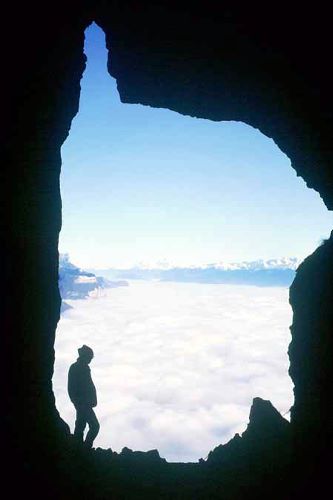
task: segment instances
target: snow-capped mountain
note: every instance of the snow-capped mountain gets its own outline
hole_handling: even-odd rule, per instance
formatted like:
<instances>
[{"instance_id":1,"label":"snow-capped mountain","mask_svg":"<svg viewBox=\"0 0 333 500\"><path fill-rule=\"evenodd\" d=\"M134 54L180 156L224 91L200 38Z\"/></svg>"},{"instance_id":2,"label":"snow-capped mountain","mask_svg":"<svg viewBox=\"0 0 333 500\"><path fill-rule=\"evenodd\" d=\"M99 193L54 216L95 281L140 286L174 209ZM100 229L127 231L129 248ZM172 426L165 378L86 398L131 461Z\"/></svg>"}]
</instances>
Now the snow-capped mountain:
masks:
<instances>
[{"instance_id":1,"label":"snow-capped mountain","mask_svg":"<svg viewBox=\"0 0 333 500\"><path fill-rule=\"evenodd\" d=\"M86 298L92 290L110 288L121 286L126 286L128 283L124 281L111 281L103 277L94 275L94 273L85 271L72 264L69 259L68 254L60 254L59 259L59 277L58 281L60 294L62 299L79 299ZM63 311L70 307L63 301L62 309Z\"/></svg>"},{"instance_id":2,"label":"snow-capped mountain","mask_svg":"<svg viewBox=\"0 0 333 500\"><path fill-rule=\"evenodd\" d=\"M231 270L243 269L252 270L275 269L291 269L296 270L299 265L301 261L295 257L283 257L279 259L271 259L265 260L261 259L253 261L245 261L233 263L227 263L221 262L214 264L212 264L208 267L214 267L218 269Z\"/></svg>"},{"instance_id":3,"label":"snow-capped mountain","mask_svg":"<svg viewBox=\"0 0 333 500\"><path fill-rule=\"evenodd\" d=\"M220 262L198 266L192 266L182 267L169 265L163 260L163 267L151 266L141 263L134 267L127 269L109 269L99 270L99 273L111 279L137 279L148 280L155 279L165 281L208 283L243 284L261 286L290 286L294 278L296 270L301 261L294 257L288 258L284 257L279 259L260 260L231 263Z\"/></svg>"}]
</instances>

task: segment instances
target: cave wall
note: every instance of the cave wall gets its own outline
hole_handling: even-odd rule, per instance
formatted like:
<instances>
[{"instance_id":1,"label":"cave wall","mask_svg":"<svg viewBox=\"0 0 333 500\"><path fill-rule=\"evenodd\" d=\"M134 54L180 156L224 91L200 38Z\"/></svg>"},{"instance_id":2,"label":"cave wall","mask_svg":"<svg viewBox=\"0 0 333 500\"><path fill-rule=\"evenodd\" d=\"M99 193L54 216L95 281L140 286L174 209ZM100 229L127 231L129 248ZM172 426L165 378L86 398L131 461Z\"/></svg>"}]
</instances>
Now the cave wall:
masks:
<instances>
[{"instance_id":1,"label":"cave wall","mask_svg":"<svg viewBox=\"0 0 333 500\"><path fill-rule=\"evenodd\" d=\"M57 249L61 218L59 179L61 165L60 148L66 138L73 118L78 110L80 82L85 63L83 52L83 31L93 19L104 29L110 54L109 71L116 78L122 101L172 109L181 113L213 120L239 120L254 126L269 137L288 155L296 172L320 194L328 208L333 208L332 132L331 76L329 71L330 51L330 18L323 9L270 4L266 10L253 4L239 8L226 2L206 5L194 3L189 7L162 1L155 2L101 1L59 2L42 7L22 6L6 10L6 22L2 29L4 76L1 81L3 101L2 113L3 167L1 171L1 260L3 268L2 329L1 343L3 358L1 373L4 384L3 402L6 412L2 415L8 446L27 451L51 442L58 433L65 434L67 429L56 413L51 381L54 358L53 342L61 304L57 284L58 255ZM332 380L332 254L332 242L330 239L303 263L291 290L291 302L295 315L291 331L293 338L289 351L291 364L290 373L295 384L295 402L292 417L302 442L306 433L321 428L323 447L332 437L331 405L329 391Z\"/></svg>"},{"instance_id":2,"label":"cave wall","mask_svg":"<svg viewBox=\"0 0 333 500\"><path fill-rule=\"evenodd\" d=\"M1 375L4 382L3 406L6 410L3 416L9 442L26 456L39 440L50 442L56 428L67 429L59 419L56 411L52 387L55 330L58 322L61 301L58 286L58 237L61 226L61 203L59 179L61 166L60 149L68 134L72 119L78 111L81 78L85 65L85 57L83 53L84 30L88 23L86 16L78 14L76 9L64 9L47 6L37 12L23 6L7 18L8 28L2 27L2 46L9 50L4 52L2 88L2 140L3 148L1 178L1 250L2 278L1 350L2 354Z\"/></svg>"},{"instance_id":3,"label":"cave wall","mask_svg":"<svg viewBox=\"0 0 333 500\"><path fill-rule=\"evenodd\" d=\"M312 441L321 440L324 447L328 445L328 440L332 440L333 405L331 396L333 376L332 350L333 310L333 232L330 238L322 243L316 251L306 259L297 270L296 277L290 289L290 300L293 310L293 322L291 328L292 340L289 346L290 367L289 372L295 384L294 392L295 396L295 401L291 414L292 421L301 434L300 439L304 439L303 435L308 436Z\"/></svg>"}]
</instances>

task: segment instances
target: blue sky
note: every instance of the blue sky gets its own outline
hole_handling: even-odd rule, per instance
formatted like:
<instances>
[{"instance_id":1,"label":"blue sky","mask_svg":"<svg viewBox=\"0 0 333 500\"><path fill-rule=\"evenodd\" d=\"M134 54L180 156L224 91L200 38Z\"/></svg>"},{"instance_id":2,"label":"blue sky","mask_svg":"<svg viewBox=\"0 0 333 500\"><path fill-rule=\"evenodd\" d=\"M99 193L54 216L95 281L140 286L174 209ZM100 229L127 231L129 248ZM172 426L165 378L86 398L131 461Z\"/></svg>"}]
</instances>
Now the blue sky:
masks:
<instances>
[{"instance_id":1,"label":"blue sky","mask_svg":"<svg viewBox=\"0 0 333 500\"><path fill-rule=\"evenodd\" d=\"M250 126L236 122L216 122L184 116L172 111L121 103L114 79L107 74L104 34L95 24L87 29L85 49L88 59L87 68L81 83L80 112L73 121L69 137L62 148L63 163L61 181L63 212L63 226L60 238L60 251L69 253L72 261L82 267L128 267L139 262L154 263L164 259L175 265L191 265L222 261L230 262L295 256L302 259L316 248L322 239L328 237L332 226L332 217L315 191L307 189L303 180L297 177L288 159L272 141Z\"/></svg>"}]
</instances>

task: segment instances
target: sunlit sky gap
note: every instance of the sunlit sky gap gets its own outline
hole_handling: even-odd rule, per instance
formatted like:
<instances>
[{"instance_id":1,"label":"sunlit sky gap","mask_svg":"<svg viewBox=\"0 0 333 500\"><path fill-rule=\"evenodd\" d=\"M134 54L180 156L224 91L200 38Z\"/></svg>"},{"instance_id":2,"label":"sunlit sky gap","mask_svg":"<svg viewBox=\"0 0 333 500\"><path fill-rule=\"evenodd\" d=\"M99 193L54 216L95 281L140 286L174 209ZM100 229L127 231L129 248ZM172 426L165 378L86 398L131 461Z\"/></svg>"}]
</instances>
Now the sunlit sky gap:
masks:
<instances>
[{"instance_id":1,"label":"sunlit sky gap","mask_svg":"<svg viewBox=\"0 0 333 500\"><path fill-rule=\"evenodd\" d=\"M164 261L180 266L286 257L305 258L331 233L332 217L315 191L306 188L304 181L296 177L289 160L272 141L247 124L232 122L219 123L187 117L173 111L120 103L115 80L107 74L104 34L95 24L86 29L85 51L89 59L82 83L79 113L73 121L69 137L62 148L63 164L61 182L63 209L63 225L60 237L60 252L69 253L71 262L83 268L130 267L141 262L151 265ZM293 403L292 382L288 375L291 311L287 287L269 287L147 281L131 281L128 286L103 290L103 294L80 300L65 300L72 307L62 315L58 325L55 345L56 357L53 385L58 409L73 431L75 412L67 393L67 373L80 345L86 343L95 350L92 371L98 394L97 414L102 427L94 445L119 451L125 446L141 450L156 448L168 461L195 461L246 428L252 399L258 396L269 400L284 415Z\"/></svg>"},{"instance_id":2,"label":"sunlit sky gap","mask_svg":"<svg viewBox=\"0 0 333 500\"><path fill-rule=\"evenodd\" d=\"M313 251L324 237L328 237L332 224L332 218L316 191L308 189L290 166L290 161L277 147L274 142L250 126L236 122L217 123L207 120L188 117L169 110L120 103L115 81L106 71L107 54L103 32L93 23L86 31L85 52L88 58L87 67L81 85L80 111L73 121L69 137L62 148L63 169L61 179L63 210L63 225L60 238L60 251L69 253L72 261L79 266L88 268L129 267L140 262L152 264L165 260L174 265L199 265L223 261L231 262L292 256L302 259Z\"/></svg>"}]
</instances>

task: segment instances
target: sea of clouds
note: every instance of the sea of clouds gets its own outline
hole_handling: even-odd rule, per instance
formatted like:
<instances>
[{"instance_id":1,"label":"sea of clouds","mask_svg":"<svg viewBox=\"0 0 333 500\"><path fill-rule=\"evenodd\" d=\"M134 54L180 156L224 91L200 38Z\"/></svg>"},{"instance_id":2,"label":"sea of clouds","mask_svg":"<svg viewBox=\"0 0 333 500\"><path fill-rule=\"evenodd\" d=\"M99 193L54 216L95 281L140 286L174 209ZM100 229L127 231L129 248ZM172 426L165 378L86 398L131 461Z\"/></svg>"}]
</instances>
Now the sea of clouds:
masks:
<instances>
[{"instance_id":1,"label":"sea of clouds","mask_svg":"<svg viewBox=\"0 0 333 500\"><path fill-rule=\"evenodd\" d=\"M293 403L293 386L288 374L289 361L287 355L292 317L287 288L264 288L249 286L137 281L132 281L128 287L104 290L102 296L94 296L84 300L66 301L74 308L64 313L58 325L55 345L56 357L53 384L58 410L73 431L75 411L67 395L67 374L70 364L76 360L78 347L86 343L94 349L95 357L90 366L98 394L96 413L101 424L101 429L94 445L120 452L124 445L135 450L157 449L168 461L197 461L217 445L228 441L237 432L243 432L247 425L252 399L257 396L270 400L281 413L287 412Z\"/></svg>"}]
</instances>

